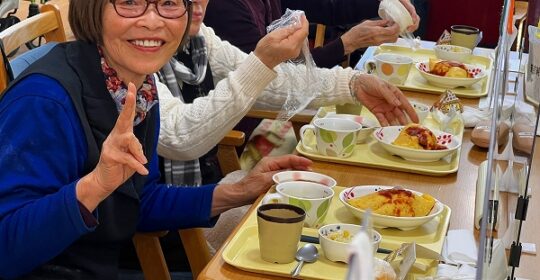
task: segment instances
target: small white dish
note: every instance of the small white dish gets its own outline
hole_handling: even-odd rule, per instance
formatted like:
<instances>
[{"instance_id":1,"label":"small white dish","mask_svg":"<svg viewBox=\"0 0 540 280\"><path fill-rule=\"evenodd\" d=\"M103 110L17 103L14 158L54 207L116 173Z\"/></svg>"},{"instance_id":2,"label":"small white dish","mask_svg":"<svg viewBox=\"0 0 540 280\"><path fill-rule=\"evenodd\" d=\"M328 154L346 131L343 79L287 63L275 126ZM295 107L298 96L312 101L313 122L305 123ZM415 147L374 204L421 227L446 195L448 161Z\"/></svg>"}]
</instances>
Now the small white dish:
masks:
<instances>
[{"instance_id":1,"label":"small white dish","mask_svg":"<svg viewBox=\"0 0 540 280\"><path fill-rule=\"evenodd\" d=\"M410 102L412 106L417 114L419 119L419 124L422 124L424 120L429 114L430 110L430 106L427 105L422 103L416 102Z\"/></svg>"},{"instance_id":2,"label":"small white dish","mask_svg":"<svg viewBox=\"0 0 540 280\"><path fill-rule=\"evenodd\" d=\"M435 45L434 50L436 57L442 60L447 60L456 61L464 63L468 62L470 59L472 54L472 50L468 48L460 46L452 45Z\"/></svg>"},{"instance_id":3,"label":"small white dish","mask_svg":"<svg viewBox=\"0 0 540 280\"><path fill-rule=\"evenodd\" d=\"M428 215L420 217L399 217L376 214L372 212L371 215L375 227L382 228L397 228L406 231L415 229L430 221L443 212L444 204L435 199L436 201L431 211ZM369 185L365 186L358 186L345 189L339 194L340 201L344 204L351 214L361 219L366 211L355 207L346 202L350 199L367 195L382 190L395 188L391 186L384 186ZM422 195L422 193L406 189L417 195Z\"/></svg>"},{"instance_id":4,"label":"small white dish","mask_svg":"<svg viewBox=\"0 0 540 280\"><path fill-rule=\"evenodd\" d=\"M319 236L319 241L323 252L325 257L331 261L336 262L341 262L348 263L349 252L348 247L350 246L350 242L356 233L357 234L362 228L362 226L353 224L339 223L334 224L329 224L322 227L318 230ZM328 237L333 233L342 233L346 230L351 236L349 242L342 242L334 240ZM372 236L373 244L373 255L375 255L380 243L382 239L381 235L376 230L372 230L373 238Z\"/></svg>"},{"instance_id":5,"label":"small white dish","mask_svg":"<svg viewBox=\"0 0 540 280\"><path fill-rule=\"evenodd\" d=\"M425 79L431 84L438 87L451 89L458 87L467 87L472 85L480 81L487 76L485 70L479 67L472 65L464 64L468 72L472 74L473 78L462 78L448 77L431 74L428 62L419 62L415 64L416 68Z\"/></svg>"},{"instance_id":6,"label":"small white dish","mask_svg":"<svg viewBox=\"0 0 540 280\"><path fill-rule=\"evenodd\" d=\"M417 162L432 162L440 160L440 159L453 153L461 147L461 141L456 136L437 130L431 129L439 144L445 145L448 148L444 150L431 150L415 149L392 144L404 127L405 126L389 126L377 129L373 134L374 138L378 141L385 150L391 154L399 156L406 160Z\"/></svg>"},{"instance_id":7,"label":"small white dish","mask_svg":"<svg viewBox=\"0 0 540 280\"><path fill-rule=\"evenodd\" d=\"M326 175L314 172L306 171L284 171L274 174L272 178L275 183L278 184L286 182L299 181L312 182L324 185L330 188L334 188L337 183L335 179Z\"/></svg>"}]
</instances>

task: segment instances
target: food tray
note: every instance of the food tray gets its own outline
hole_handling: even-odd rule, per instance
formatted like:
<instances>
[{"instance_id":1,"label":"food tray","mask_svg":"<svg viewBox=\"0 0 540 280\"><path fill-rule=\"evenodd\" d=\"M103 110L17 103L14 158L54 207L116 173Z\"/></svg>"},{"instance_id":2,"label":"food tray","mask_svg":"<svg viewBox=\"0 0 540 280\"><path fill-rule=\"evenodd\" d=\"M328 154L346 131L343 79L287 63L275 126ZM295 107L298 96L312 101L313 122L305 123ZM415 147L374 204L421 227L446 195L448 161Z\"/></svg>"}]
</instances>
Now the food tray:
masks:
<instances>
[{"instance_id":1,"label":"food tray","mask_svg":"<svg viewBox=\"0 0 540 280\"><path fill-rule=\"evenodd\" d=\"M309 158L317 160L346 164L379 168L435 176L442 176L457 172L459 164L460 153L461 148L451 155L436 162L418 162L408 161L397 156L392 155L385 150L371 135L363 144L356 144L352 156L345 158L341 158L321 155L315 152L308 151L304 149L300 141L296 148L297 152ZM315 149L316 142L315 134L308 130L304 136L305 144ZM321 107L315 117L323 117L329 112L335 111L334 105L327 107ZM429 116L424 120L423 124L430 128L440 129L437 123ZM375 120L375 118L364 106L361 115ZM462 141L463 129L457 137Z\"/></svg>"},{"instance_id":2,"label":"food tray","mask_svg":"<svg viewBox=\"0 0 540 280\"><path fill-rule=\"evenodd\" d=\"M259 249L256 211L252 211L250 215L235 235L225 246L222 255L225 262L240 269L253 272L290 277L289 274L297 263L275 264L261 260ZM377 229L383 237L381 241L380 248L396 250L403 243L414 242L440 254L449 225L451 210L445 205L442 214L418 228L410 231L403 231L396 229ZM300 274L301 279L345 279L348 264L332 262L325 258L319 244L315 244L319 251L320 256L317 262L312 264L305 264ZM337 223L335 222L359 224L360 220L353 216L339 200L339 193L346 188L335 186L335 194L330 205L329 211L324 224ZM418 258L407 279L415 279L419 277L432 276L436 274L438 261ZM317 229L303 228L303 235L318 236ZM385 258L384 254L376 254L380 258Z\"/></svg>"},{"instance_id":3,"label":"food tray","mask_svg":"<svg viewBox=\"0 0 540 280\"><path fill-rule=\"evenodd\" d=\"M468 98L479 98L487 95L490 81L491 80L492 60L491 58L483 56L472 55L470 61L466 63L469 64L478 65L486 70L486 78L479 82L467 88L463 87L458 87L451 90L455 94L459 97ZM384 53L392 53L411 57L415 63L428 61L430 57L436 58L434 50L421 48L414 51L408 47L392 45L381 45L375 49L373 55ZM437 87L432 85L427 82L413 65L411 68L409 75L404 85L397 85L400 89L404 90L437 94L445 93L446 88ZM360 65L361 69L366 66Z\"/></svg>"}]
</instances>

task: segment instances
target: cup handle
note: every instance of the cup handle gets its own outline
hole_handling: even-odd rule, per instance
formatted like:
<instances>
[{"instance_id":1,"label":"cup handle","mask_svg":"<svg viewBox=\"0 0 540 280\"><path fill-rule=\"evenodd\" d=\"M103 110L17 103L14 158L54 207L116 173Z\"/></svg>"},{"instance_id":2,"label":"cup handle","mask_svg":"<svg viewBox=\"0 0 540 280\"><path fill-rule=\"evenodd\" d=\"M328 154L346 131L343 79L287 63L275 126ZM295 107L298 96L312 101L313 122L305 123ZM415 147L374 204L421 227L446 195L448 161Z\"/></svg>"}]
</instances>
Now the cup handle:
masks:
<instances>
[{"instance_id":1,"label":"cup handle","mask_svg":"<svg viewBox=\"0 0 540 280\"><path fill-rule=\"evenodd\" d=\"M368 74L373 74L375 72L376 68L376 64L374 60L369 60L365 62L364 68Z\"/></svg>"},{"instance_id":2,"label":"cup handle","mask_svg":"<svg viewBox=\"0 0 540 280\"><path fill-rule=\"evenodd\" d=\"M311 147L307 146L305 143L304 138L304 134L306 131L306 130L310 129L314 131L315 129L316 128L312 125L308 124L309 125L305 125L300 128L300 133L301 141L303 149L309 152L316 153L317 151Z\"/></svg>"},{"instance_id":3,"label":"cup handle","mask_svg":"<svg viewBox=\"0 0 540 280\"><path fill-rule=\"evenodd\" d=\"M281 194L277 193L269 193L264 196L262 200L262 204L279 203L284 203L284 198ZM275 202L276 201L278 202Z\"/></svg>"},{"instance_id":4,"label":"cup handle","mask_svg":"<svg viewBox=\"0 0 540 280\"><path fill-rule=\"evenodd\" d=\"M480 31L477 37L477 39L475 43L475 47L479 44L483 37L483 33L484 32Z\"/></svg>"}]
</instances>

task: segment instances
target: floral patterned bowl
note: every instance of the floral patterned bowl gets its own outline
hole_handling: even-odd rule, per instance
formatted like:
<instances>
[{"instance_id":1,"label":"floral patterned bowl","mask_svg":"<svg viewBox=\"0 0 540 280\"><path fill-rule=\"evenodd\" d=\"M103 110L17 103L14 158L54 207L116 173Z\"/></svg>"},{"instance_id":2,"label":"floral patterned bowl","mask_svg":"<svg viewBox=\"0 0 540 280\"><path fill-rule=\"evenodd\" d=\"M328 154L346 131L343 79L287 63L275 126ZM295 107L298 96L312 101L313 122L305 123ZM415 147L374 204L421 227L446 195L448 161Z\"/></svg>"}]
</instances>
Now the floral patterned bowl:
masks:
<instances>
[{"instance_id":1,"label":"floral patterned bowl","mask_svg":"<svg viewBox=\"0 0 540 280\"><path fill-rule=\"evenodd\" d=\"M433 74L430 73L429 62L419 62L415 64L416 68L425 79L431 84L438 87L450 89L458 87L467 87L472 85L480 81L485 78L487 74L485 70L477 66L465 64L468 72L472 74L473 78L464 78L446 77Z\"/></svg>"},{"instance_id":2,"label":"floral patterned bowl","mask_svg":"<svg viewBox=\"0 0 540 280\"><path fill-rule=\"evenodd\" d=\"M404 127L405 126L389 126L385 127L379 128L374 132L373 136L385 150L391 154L399 156L408 161L423 162L432 162L440 160L440 159L453 153L461 147L461 141L456 136L438 130L430 129L437 138L439 144L445 145L448 149L444 150L426 150L409 148L392 144Z\"/></svg>"},{"instance_id":3,"label":"floral patterned bowl","mask_svg":"<svg viewBox=\"0 0 540 280\"><path fill-rule=\"evenodd\" d=\"M443 204L436 199L435 205L429 214L421 217L399 217L383 215L372 213L371 216L373 220L374 227L383 228L397 228L406 231L415 229L429 222L434 218L441 214L444 208ZM366 211L355 207L346 202L350 199L367 195L382 190L395 188L392 186L385 186L367 185L365 186L358 186L345 189L339 194L339 198L351 214L361 219ZM408 190L417 195L422 195L422 193L412 190Z\"/></svg>"}]
</instances>

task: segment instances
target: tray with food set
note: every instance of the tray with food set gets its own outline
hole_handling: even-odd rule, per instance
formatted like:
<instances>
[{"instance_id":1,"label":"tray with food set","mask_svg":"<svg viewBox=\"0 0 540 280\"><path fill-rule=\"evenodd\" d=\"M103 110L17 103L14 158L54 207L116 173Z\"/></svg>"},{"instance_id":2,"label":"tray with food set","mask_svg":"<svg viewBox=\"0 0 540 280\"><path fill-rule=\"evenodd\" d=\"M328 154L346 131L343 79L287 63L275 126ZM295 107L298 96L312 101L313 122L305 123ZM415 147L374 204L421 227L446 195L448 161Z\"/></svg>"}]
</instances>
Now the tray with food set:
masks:
<instances>
[{"instance_id":1,"label":"tray with food set","mask_svg":"<svg viewBox=\"0 0 540 280\"><path fill-rule=\"evenodd\" d=\"M397 127L377 128L366 128L368 134L363 142L355 144L351 155L347 157L330 156L321 154L316 151L316 137L314 133L309 130L304 133L296 148L297 152L311 159L338 163L400 171L420 174L424 175L441 176L457 172L460 158L460 145L453 145L461 142L463 135L463 126L462 122L451 139L455 139L454 143L448 143L447 155L437 160L407 158L409 154L399 154L403 151L407 152L411 149L403 149L396 151L391 150L396 146L391 144L391 142L399 131ZM314 119L329 117L335 117L335 106L329 106L320 108ZM360 117L372 124L379 126L375 116L364 107L362 110ZM440 125L429 115L423 120L422 124L434 131L439 131ZM425 152L415 152L423 156L434 156L439 157L439 152L435 151L427 151ZM387 133L378 133L379 130L387 131ZM394 128L398 131L390 131ZM380 140L375 138L380 136Z\"/></svg>"},{"instance_id":2,"label":"tray with food set","mask_svg":"<svg viewBox=\"0 0 540 280\"><path fill-rule=\"evenodd\" d=\"M278 276L290 277L291 270L296 266L296 262L285 264L277 264L264 261L260 256L257 221L257 211L252 211L250 215L242 225L231 240L225 246L222 255L225 262L242 270ZM404 231L394 228L375 228L382 236L379 248L394 250L398 249L402 244L414 242L439 255L442 251L443 245L450 221L451 209L447 206L441 204L441 212L435 218L415 229ZM347 272L347 264L340 262L332 262L326 258L320 244L315 244L319 253L319 258L315 263L305 264L300 273L299 277L303 279L344 279ZM347 188L336 186L334 188L335 194L331 202L324 224L341 223L360 224L360 219L353 215L340 200L340 193L345 193L351 189L360 189L364 187ZM407 275L407 279L415 279L419 277L434 276L437 272L438 260L417 257L416 261L412 268ZM318 229L304 227L302 232L304 236L318 237ZM376 257L382 259L388 255L377 253ZM299 247L306 243L300 242Z\"/></svg>"},{"instance_id":3,"label":"tray with food set","mask_svg":"<svg viewBox=\"0 0 540 280\"><path fill-rule=\"evenodd\" d=\"M471 74L471 78L453 78L443 77L429 73L430 67L429 59L437 59L434 49L419 48L415 50L408 47L392 45L381 45L375 49L373 56L380 54L395 54L410 57L413 63L406 81L401 85L397 85L400 89L404 90L437 94L444 93L446 89L451 89L458 97L469 98L479 98L487 95L490 81L493 61L488 57L471 54L467 60L462 66L465 66ZM360 66L367 70L367 62L366 65ZM470 80L469 84L464 81ZM456 84L463 85L456 87Z\"/></svg>"}]
</instances>

